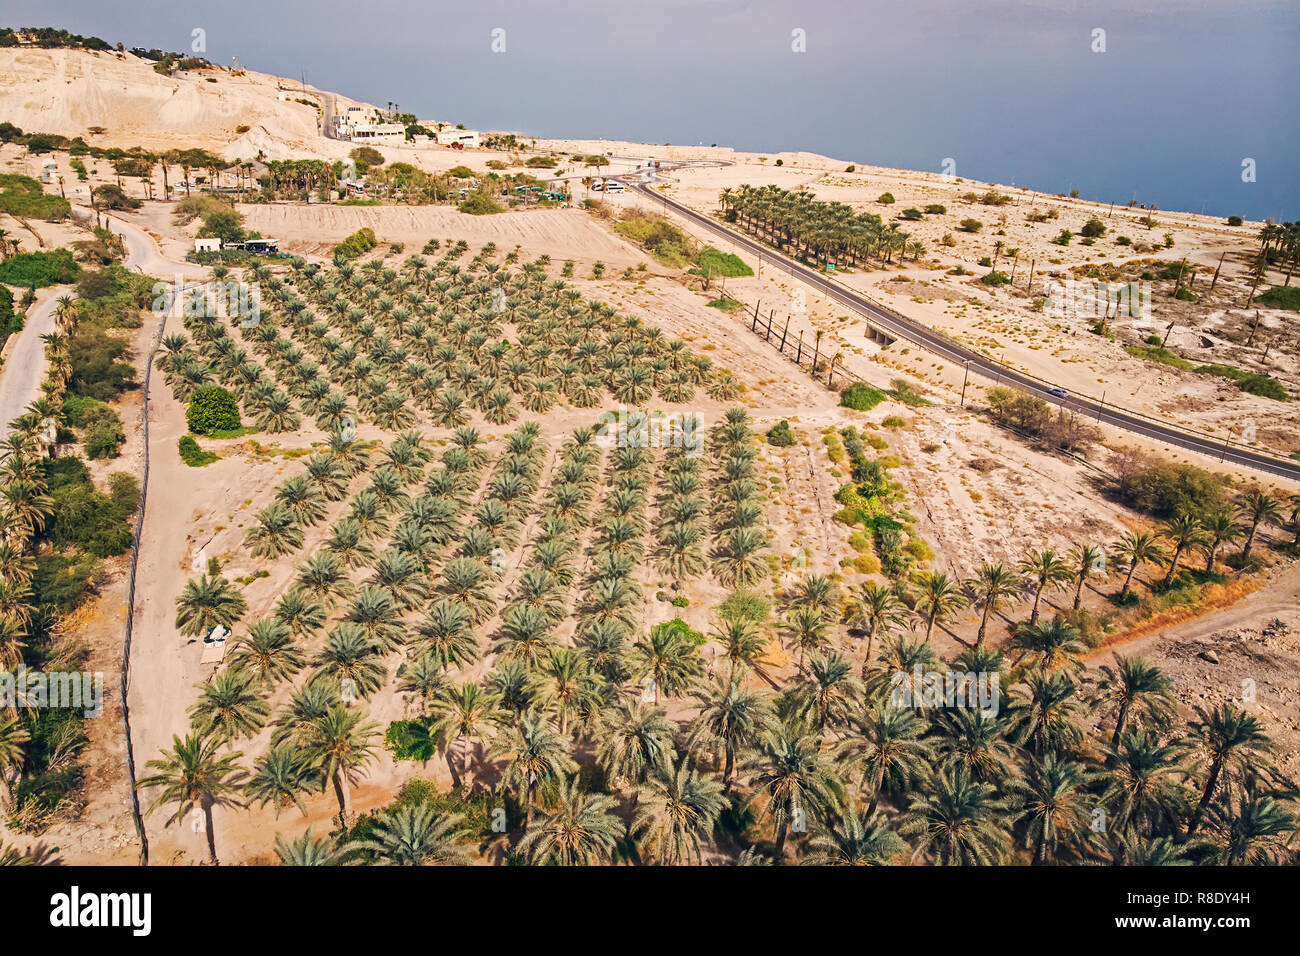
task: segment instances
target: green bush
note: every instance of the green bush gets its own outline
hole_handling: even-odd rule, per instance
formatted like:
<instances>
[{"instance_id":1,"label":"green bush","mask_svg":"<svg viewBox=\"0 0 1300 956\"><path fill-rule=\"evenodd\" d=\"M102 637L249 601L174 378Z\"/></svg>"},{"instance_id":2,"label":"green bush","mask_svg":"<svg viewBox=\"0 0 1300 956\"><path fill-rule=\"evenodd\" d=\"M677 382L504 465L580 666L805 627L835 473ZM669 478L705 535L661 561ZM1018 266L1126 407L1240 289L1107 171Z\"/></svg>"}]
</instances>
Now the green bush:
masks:
<instances>
[{"instance_id":1,"label":"green bush","mask_svg":"<svg viewBox=\"0 0 1300 956\"><path fill-rule=\"evenodd\" d=\"M459 204L458 208L460 212L472 215L485 215L499 213L504 211L504 207L498 204L490 193L482 188L468 194L467 198Z\"/></svg>"},{"instance_id":2,"label":"green bush","mask_svg":"<svg viewBox=\"0 0 1300 956\"><path fill-rule=\"evenodd\" d=\"M54 503L53 513L43 534L56 549L72 547L83 553L103 558L122 553L129 546L132 535L129 511L109 497L97 491L83 462L74 456L65 456L44 463L50 495Z\"/></svg>"},{"instance_id":3,"label":"green bush","mask_svg":"<svg viewBox=\"0 0 1300 956\"><path fill-rule=\"evenodd\" d=\"M1196 367L1195 372L1228 378L1236 382L1241 391L1259 395L1281 401L1288 401L1291 397L1281 382L1268 376L1218 364Z\"/></svg>"},{"instance_id":4,"label":"green bush","mask_svg":"<svg viewBox=\"0 0 1300 956\"><path fill-rule=\"evenodd\" d=\"M116 458L125 439L124 425L121 418L115 410L106 404L98 403L82 414L82 442L87 459Z\"/></svg>"},{"instance_id":5,"label":"green bush","mask_svg":"<svg viewBox=\"0 0 1300 956\"><path fill-rule=\"evenodd\" d=\"M942 204L928 204L925 208L925 213L929 215L942 215L946 214L946 206Z\"/></svg>"},{"instance_id":6,"label":"green bush","mask_svg":"<svg viewBox=\"0 0 1300 956\"><path fill-rule=\"evenodd\" d=\"M1134 475L1121 489L1121 495L1139 508L1159 518L1171 518L1178 515L1204 517L1225 506L1224 479L1196 466L1170 462L1159 462Z\"/></svg>"},{"instance_id":7,"label":"green bush","mask_svg":"<svg viewBox=\"0 0 1300 956\"><path fill-rule=\"evenodd\" d=\"M1300 311L1300 286L1273 287L1263 293L1256 296L1254 301L1261 304L1276 308Z\"/></svg>"},{"instance_id":8,"label":"green bush","mask_svg":"<svg viewBox=\"0 0 1300 956\"><path fill-rule=\"evenodd\" d=\"M374 248L377 242L374 232L370 227L363 227L349 236L334 249L333 258L336 264L340 264L358 257Z\"/></svg>"},{"instance_id":9,"label":"green bush","mask_svg":"<svg viewBox=\"0 0 1300 956\"><path fill-rule=\"evenodd\" d=\"M219 459L215 453L204 451L191 435L184 435L178 441L178 450L181 458L189 467L202 467Z\"/></svg>"},{"instance_id":10,"label":"green bush","mask_svg":"<svg viewBox=\"0 0 1300 956\"><path fill-rule=\"evenodd\" d=\"M1010 280L1006 273L1000 271L993 270L982 276L980 280L981 283L990 286L996 286L1009 283Z\"/></svg>"},{"instance_id":11,"label":"green bush","mask_svg":"<svg viewBox=\"0 0 1300 956\"><path fill-rule=\"evenodd\" d=\"M1104 236L1107 230L1107 226L1098 218L1094 217L1089 219L1081 229L1079 233L1083 236L1092 238Z\"/></svg>"},{"instance_id":12,"label":"green bush","mask_svg":"<svg viewBox=\"0 0 1300 956\"><path fill-rule=\"evenodd\" d=\"M860 411L867 411L873 408L886 398L883 392L861 382L854 382L842 391L840 405L849 408Z\"/></svg>"},{"instance_id":13,"label":"green bush","mask_svg":"<svg viewBox=\"0 0 1300 956\"><path fill-rule=\"evenodd\" d=\"M696 257L696 266L699 274L732 278L753 276L754 272L741 258L733 254L723 252L711 246L705 246Z\"/></svg>"},{"instance_id":14,"label":"green bush","mask_svg":"<svg viewBox=\"0 0 1300 956\"><path fill-rule=\"evenodd\" d=\"M80 267L75 261L72 252L64 247L47 252L18 253L0 262L0 283L28 288L39 288L53 285L69 283L75 280L80 272Z\"/></svg>"},{"instance_id":15,"label":"green bush","mask_svg":"<svg viewBox=\"0 0 1300 956\"><path fill-rule=\"evenodd\" d=\"M201 387L195 390L186 408L186 419L190 431L196 434L210 436L239 428L241 424L238 404L234 395L224 388L216 385Z\"/></svg>"},{"instance_id":16,"label":"green bush","mask_svg":"<svg viewBox=\"0 0 1300 956\"><path fill-rule=\"evenodd\" d=\"M982 229L983 223L978 220L971 218L966 218L961 221L960 225L960 229L965 232L972 233L977 233Z\"/></svg>"},{"instance_id":17,"label":"green bush","mask_svg":"<svg viewBox=\"0 0 1300 956\"><path fill-rule=\"evenodd\" d=\"M889 192L885 192L878 197L878 202L882 204L894 204L896 201L894 196Z\"/></svg>"},{"instance_id":18,"label":"green bush","mask_svg":"<svg viewBox=\"0 0 1300 956\"><path fill-rule=\"evenodd\" d=\"M770 445L778 447L789 447L795 445L797 441L794 431L787 420L782 420L767 431L766 440Z\"/></svg>"},{"instance_id":19,"label":"green bush","mask_svg":"<svg viewBox=\"0 0 1300 956\"><path fill-rule=\"evenodd\" d=\"M901 213L901 218L910 221L918 221L924 218L921 210L914 208L908 208Z\"/></svg>"},{"instance_id":20,"label":"green bush","mask_svg":"<svg viewBox=\"0 0 1300 956\"><path fill-rule=\"evenodd\" d=\"M1232 215L1227 218L1227 225L1236 227L1243 225L1243 220L1241 216Z\"/></svg>"},{"instance_id":21,"label":"green bush","mask_svg":"<svg viewBox=\"0 0 1300 956\"><path fill-rule=\"evenodd\" d=\"M33 178L17 174L0 174L0 212L15 216L40 219L47 221L59 221L67 218L71 210L70 203L64 198L45 193L41 184Z\"/></svg>"}]
</instances>

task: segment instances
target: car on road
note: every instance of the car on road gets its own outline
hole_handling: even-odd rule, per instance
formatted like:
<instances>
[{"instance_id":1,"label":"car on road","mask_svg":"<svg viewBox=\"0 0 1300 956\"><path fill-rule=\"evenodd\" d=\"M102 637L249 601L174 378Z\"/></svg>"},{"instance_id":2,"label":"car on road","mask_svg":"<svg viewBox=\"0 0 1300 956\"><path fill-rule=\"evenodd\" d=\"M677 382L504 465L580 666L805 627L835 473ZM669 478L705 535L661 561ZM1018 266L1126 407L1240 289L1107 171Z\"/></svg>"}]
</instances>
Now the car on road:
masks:
<instances>
[{"instance_id":1,"label":"car on road","mask_svg":"<svg viewBox=\"0 0 1300 956\"><path fill-rule=\"evenodd\" d=\"M1047 390L1047 394L1060 398L1066 398L1069 394L1066 389L1059 387L1052 387Z\"/></svg>"}]
</instances>

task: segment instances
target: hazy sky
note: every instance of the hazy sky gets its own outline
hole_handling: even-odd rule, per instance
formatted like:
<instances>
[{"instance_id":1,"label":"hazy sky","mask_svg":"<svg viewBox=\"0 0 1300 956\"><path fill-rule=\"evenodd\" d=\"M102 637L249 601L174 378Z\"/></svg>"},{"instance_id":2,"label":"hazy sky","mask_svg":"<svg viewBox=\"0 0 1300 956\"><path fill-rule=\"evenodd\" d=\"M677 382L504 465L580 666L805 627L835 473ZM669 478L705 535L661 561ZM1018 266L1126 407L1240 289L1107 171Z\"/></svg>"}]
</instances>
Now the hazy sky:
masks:
<instances>
[{"instance_id":1,"label":"hazy sky","mask_svg":"<svg viewBox=\"0 0 1300 956\"><path fill-rule=\"evenodd\" d=\"M208 59L286 75L380 105L392 100L421 117L543 135L728 145L758 151L804 149L863 163L938 170L946 157L955 160L957 175L1059 191L1077 187L1085 198L1154 202L1164 208L1300 219L1300 100L1294 88L1300 54L1300 0L868 0L794 3L705 0L614 3L586 0L438 2L407 0L213 3L165 6L83 0L6 0L0 19L5 25L52 25L130 45L188 52L193 28L205 29ZM1242 161L1255 160L1256 182L1242 182ZM806 53L792 52L794 30L804 30ZM1093 52L1095 29L1105 30L1105 53ZM505 52L491 50L495 29L504 30Z\"/></svg>"}]
</instances>

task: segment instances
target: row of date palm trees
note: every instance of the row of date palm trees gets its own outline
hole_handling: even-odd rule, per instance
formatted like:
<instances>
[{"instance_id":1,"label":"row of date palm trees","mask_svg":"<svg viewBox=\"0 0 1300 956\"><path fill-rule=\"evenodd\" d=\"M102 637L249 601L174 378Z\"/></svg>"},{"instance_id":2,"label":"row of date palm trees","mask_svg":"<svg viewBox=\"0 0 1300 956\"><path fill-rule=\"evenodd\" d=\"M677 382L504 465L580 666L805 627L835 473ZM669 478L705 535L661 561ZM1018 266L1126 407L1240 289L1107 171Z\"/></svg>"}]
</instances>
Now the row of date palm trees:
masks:
<instances>
[{"instance_id":1,"label":"row of date palm trees","mask_svg":"<svg viewBox=\"0 0 1300 956\"><path fill-rule=\"evenodd\" d=\"M773 245L794 255L832 264L864 264L873 259L886 264L912 250L908 233L870 213L856 213L844 203L820 201L808 190L787 190L774 185L755 187L745 184L736 189L726 188L719 195L725 216Z\"/></svg>"}]
</instances>

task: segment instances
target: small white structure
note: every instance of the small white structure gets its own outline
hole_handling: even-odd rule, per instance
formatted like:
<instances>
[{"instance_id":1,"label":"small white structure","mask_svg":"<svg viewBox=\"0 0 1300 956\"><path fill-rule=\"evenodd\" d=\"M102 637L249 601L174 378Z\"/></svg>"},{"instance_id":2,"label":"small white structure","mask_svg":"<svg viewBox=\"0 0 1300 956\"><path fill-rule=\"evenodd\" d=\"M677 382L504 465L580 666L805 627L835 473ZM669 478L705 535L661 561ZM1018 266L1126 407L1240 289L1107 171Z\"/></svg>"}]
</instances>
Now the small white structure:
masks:
<instances>
[{"instance_id":1,"label":"small white structure","mask_svg":"<svg viewBox=\"0 0 1300 956\"><path fill-rule=\"evenodd\" d=\"M194 241L194 252L219 251L222 247L222 239L213 237L215 238L196 238Z\"/></svg>"},{"instance_id":2,"label":"small white structure","mask_svg":"<svg viewBox=\"0 0 1300 956\"><path fill-rule=\"evenodd\" d=\"M458 144L463 148L476 148L480 146L479 131L452 128L448 128L436 132L436 139L439 145L450 146Z\"/></svg>"},{"instance_id":3,"label":"small white structure","mask_svg":"<svg viewBox=\"0 0 1300 956\"><path fill-rule=\"evenodd\" d=\"M57 163L50 159L43 164L41 175L41 182L45 184L52 184L57 182L58 178L58 172Z\"/></svg>"},{"instance_id":4,"label":"small white structure","mask_svg":"<svg viewBox=\"0 0 1300 956\"><path fill-rule=\"evenodd\" d=\"M401 145L405 139L405 127L400 124L390 123L357 123L348 125L348 133L349 139L355 142L376 142L393 145Z\"/></svg>"}]
</instances>

